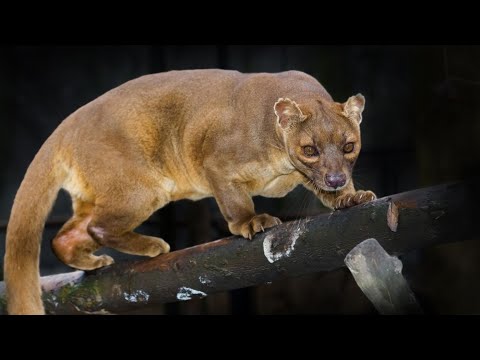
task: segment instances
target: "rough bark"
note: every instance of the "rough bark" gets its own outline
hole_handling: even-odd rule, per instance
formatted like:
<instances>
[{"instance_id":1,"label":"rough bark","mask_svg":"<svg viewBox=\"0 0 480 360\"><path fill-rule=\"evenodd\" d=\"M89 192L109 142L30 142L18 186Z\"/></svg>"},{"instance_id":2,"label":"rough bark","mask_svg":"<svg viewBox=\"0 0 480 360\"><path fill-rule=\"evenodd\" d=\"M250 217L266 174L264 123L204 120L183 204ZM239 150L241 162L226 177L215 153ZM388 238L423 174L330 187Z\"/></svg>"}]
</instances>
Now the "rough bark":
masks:
<instances>
[{"instance_id":1,"label":"rough bark","mask_svg":"<svg viewBox=\"0 0 480 360\"><path fill-rule=\"evenodd\" d=\"M351 208L282 224L256 236L250 241L237 237L231 237L199 245L146 260L120 263L93 272L64 274L44 278L44 298L47 312L51 314L96 313L121 313L159 304L206 296L213 293L262 284L284 277L331 270L344 266L344 258L356 245L368 238L375 238L388 253L397 256L412 250L448 242L473 239L473 186L465 184L450 184L421 189L385 197L376 201ZM0 282L0 299L4 299L4 284ZM4 300L0 304L0 311L4 311Z\"/></svg>"}]
</instances>

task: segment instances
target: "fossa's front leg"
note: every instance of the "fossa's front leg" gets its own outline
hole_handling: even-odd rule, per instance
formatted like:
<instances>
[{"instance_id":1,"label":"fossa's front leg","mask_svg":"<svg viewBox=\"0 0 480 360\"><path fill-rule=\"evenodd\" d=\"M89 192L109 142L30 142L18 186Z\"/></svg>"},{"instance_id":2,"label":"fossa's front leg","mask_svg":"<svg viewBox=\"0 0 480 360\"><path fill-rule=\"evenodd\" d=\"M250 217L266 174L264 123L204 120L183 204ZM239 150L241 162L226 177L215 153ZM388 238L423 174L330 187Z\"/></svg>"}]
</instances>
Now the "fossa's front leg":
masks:
<instances>
[{"instance_id":1,"label":"fossa's front leg","mask_svg":"<svg viewBox=\"0 0 480 360\"><path fill-rule=\"evenodd\" d=\"M281 224L281 220L268 214L255 214L254 205L251 197L248 193L245 185L241 183L221 180L217 176L216 180L211 180L211 186L213 190L214 196L232 234L244 236L242 237L250 239L257 233L273 226Z\"/></svg>"}]
</instances>

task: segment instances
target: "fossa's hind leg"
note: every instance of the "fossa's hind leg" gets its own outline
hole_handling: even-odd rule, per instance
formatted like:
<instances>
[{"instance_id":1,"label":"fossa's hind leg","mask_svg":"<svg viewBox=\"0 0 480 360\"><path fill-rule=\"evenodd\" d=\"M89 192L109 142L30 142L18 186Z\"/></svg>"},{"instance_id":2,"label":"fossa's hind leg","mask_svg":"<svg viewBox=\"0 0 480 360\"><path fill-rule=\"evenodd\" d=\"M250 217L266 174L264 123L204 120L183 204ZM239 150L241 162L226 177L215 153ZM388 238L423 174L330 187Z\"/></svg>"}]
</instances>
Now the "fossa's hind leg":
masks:
<instances>
[{"instance_id":1,"label":"fossa's hind leg","mask_svg":"<svg viewBox=\"0 0 480 360\"><path fill-rule=\"evenodd\" d=\"M103 156L79 159L78 168L89 169L89 174L100 174L96 176L88 176L88 185L90 192L94 198L94 205L91 216L86 228L88 235L100 246L108 247L129 254L153 257L170 251L170 247L163 239L139 234L134 232L135 228L142 224L153 212L169 202L168 191L163 191L162 183L163 179L157 170L152 170L152 165L143 161L143 154L136 152L137 148L123 148L108 143L96 144L96 151Z\"/></svg>"},{"instance_id":2,"label":"fossa's hind leg","mask_svg":"<svg viewBox=\"0 0 480 360\"><path fill-rule=\"evenodd\" d=\"M96 252L101 246L88 234L87 227L91 220L94 207L93 204L83 202L77 199L73 199L74 216L65 224L53 240L52 245L53 251L60 260L71 267L82 270L91 270L112 264L115 261L109 256L105 255L97 256L92 253Z\"/></svg>"},{"instance_id":3,"label":"fossa's hind leg","mask_svg":"<svg viewBox=\"0 0 480 360\"><path fill-rule=\"evenodd\" d=\"M91 220L86 229L90 235L99 245L112 248L128 254L139 255L153 257L170 251L170 246L163 239L139 234L132 231L141 224L157 209L165 205L168 201L162 198L151 184L142 184L138 181L134 184L122 183L120 188L109 188L110 192L116 195L112 197L106 196L102 196L96 199L95 206Z\"/></svg>"}]
</instances>

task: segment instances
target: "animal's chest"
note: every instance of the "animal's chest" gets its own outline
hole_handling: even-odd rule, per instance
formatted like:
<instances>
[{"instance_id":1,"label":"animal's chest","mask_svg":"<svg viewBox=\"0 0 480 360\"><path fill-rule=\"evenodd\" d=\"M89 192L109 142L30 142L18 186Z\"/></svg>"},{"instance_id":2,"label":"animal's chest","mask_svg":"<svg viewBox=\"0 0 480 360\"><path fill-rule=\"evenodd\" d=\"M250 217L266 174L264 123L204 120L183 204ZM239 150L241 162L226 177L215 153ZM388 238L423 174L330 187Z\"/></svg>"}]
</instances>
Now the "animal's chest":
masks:
<instances>
[{"instance_id":1,"label":"animal's chest","mask_svg":"<svg viewBox=\"0 0 480 360\"><path fill-rule=\"evenodd\" d=\"M258 183L258 185L253 194L254 195L259 195L267 197L282 197L294 189L301 181L301 179L296 172L290 174L284 175L273 175L269 177L261 179Z\"/></svg>"}]
</instances>

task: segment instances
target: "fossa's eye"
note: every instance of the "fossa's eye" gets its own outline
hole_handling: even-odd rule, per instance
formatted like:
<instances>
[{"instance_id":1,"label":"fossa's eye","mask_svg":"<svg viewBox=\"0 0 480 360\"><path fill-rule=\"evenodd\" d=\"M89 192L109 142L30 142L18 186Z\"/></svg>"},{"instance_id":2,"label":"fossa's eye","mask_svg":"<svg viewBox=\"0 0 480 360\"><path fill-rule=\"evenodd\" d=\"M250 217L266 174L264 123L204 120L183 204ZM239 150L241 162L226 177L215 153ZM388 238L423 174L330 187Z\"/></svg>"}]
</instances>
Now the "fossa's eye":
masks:
<instances>
[{"instance_id":1,"label":"fossa's eye","mask_svg":"<svg viewBox=\"0 0 480 360\"><path fill-rule=\"evenodd\" d=\"M304 155L308 157L311 157L318 156L318 152L316 148L312 146L304 146L303 149Z\"/></svg>"},{"instance_id":2,"label":"fossa's eye","mask_svg":"<svg viewBox=\"0 0 480 360\"><path fill-rule=\"evenodd\" d=\"M354 143L350 142L346 144L345 144L343 148L344 153L351 153L354 149Z\"/></svg>"}]
</instances>

